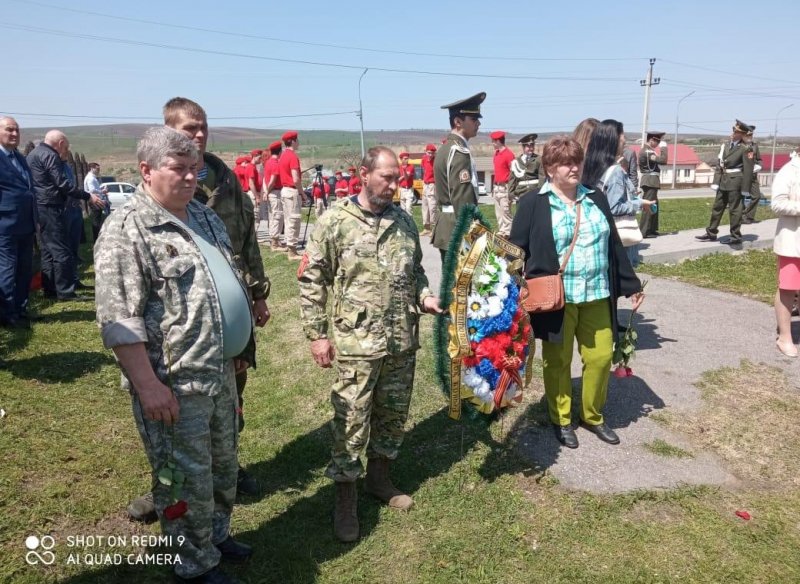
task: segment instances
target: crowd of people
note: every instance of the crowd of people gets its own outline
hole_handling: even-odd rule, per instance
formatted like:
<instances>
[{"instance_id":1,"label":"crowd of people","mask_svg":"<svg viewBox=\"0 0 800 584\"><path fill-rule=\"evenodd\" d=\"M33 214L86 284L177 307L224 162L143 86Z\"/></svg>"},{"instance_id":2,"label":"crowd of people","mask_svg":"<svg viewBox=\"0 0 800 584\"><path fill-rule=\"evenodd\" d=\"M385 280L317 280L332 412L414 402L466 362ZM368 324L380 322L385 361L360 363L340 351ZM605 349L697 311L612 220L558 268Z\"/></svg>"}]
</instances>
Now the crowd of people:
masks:
<instances>
[{"instance_id":1,"label":"crowd of people","mask_svg":"<svg viewBox=\"0 0 800 584\"><path fill-rule=\"evenodd\" d=\"M423 233L410 215L414 170L407 155L380 145L369 149L358 167L336 172L332 184L323 176L311 186L319 219L300 257L299 234L304 193L297 131L287 131L267 148L239 158L233 170L207 150L207 113L195 101L177 96L163 106L164 125L148 129L136 147L141 184L122 210L111 213L94 163L81 189L62 163L70 146L65 134L53 129L26 159L18 153L19 127L12 118L0 118L0 312L4 326L25 326L35 234L41 239L44 294L63 301L78 298L70 200L86 200L93 210L97 321L104 346L115 354L152 473L151 489L128 505L133 519L159 518L163 533L182 543L174 575L179 581L224 583L236 581L219 568L220 560L245 561L254 551L229 535L235 496L258 494L259 484L238 463L239 436L245 427L243 409L248 370L256 367L256 328L268 324L270 287L257 239L258 222L269 221L270 247L297 261L301 322L315 364L334 369L331 459L325 474L335 482L334 535L345 543L359 538L357 479L364 477L364 490L395 510L409 510L415 501L392 484L389 471L402 445L414 381L421 315L444 313L422 267L421 234L429 234L445 263L459 212L478 203L478 181L468 141L479 133L484 92L446 105L451 130L439 150L428 144L423 162ZM651 132L637 159L626 147L622 122L589 118L572 135L551 137L539 157L534 150L537 134L523 135L519 157L506 148L504 131L491 133L499 167L493 192L499 232L524 251L524 276L530 279L561 274L565 299L563 308L531 315L533 336L541 341L545 392L554 434L564 447L579 448L575 426L582 425L608 445L621 441L603 417L614 345L618 339L617 302L627 296L635 312L644 300L643 288L634 271L636 230L640 239L658 228L651 218L637 224L636 213L657 215L657 168L667 160L661 132ZM789 327L791 304L800 285L800 165L797 158L778 174L773 190L773 207L780 216L776 244L781 284L775 300L779 351L796 357ZM576 340L583 363L580 418L572 420L571 361ZM733 188L723 180L737 170L725 147L719 197L730 199ZM392 204L399 188L401 206Z\"/></svg>"}]
</instances>

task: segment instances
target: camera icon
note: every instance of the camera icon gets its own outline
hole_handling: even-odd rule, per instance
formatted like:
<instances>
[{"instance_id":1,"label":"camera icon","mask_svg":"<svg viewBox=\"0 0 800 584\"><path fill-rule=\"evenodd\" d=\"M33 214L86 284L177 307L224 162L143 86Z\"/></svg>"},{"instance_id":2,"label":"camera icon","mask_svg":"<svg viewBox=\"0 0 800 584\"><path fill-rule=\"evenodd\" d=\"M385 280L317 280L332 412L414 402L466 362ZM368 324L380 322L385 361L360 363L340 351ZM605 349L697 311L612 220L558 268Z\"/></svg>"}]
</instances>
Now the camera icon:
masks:
<instances>
[{"instance_id":1,"label":"camera icon","mask_svg":"<svg viewBox=\"0 0 800 584\"><path fill-rule=\"evenodd\" d=\"M36 565L40 563L44 565L51 565L55 560L55 553L51 551L55 546L55 541L52 536L46 535L40 538L35 535L30 535L25 540L25 545L28 551L25 556L26 562L30 565Z\"/></svg>"}]
</instances>

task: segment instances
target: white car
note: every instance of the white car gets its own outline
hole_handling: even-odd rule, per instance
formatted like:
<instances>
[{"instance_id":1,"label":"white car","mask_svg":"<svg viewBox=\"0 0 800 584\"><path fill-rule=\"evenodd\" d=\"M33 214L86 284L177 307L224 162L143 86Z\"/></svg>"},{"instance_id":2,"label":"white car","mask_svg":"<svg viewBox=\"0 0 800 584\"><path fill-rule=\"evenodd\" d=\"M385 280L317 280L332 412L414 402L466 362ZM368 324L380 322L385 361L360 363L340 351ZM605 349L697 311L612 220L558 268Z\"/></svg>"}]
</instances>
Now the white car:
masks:
<instances>
[{"instance_id":1,"label":"white car","mask_svg":"<svg viewBox=\"0 0 800 584\"><path fill-rule=\"evenodd\" d=\"M479 182L478 185L478 192L479 196L484 196L488 195L486 190L485 185L483 182Z\"/></svg>"},{"instance_id":2,"label":"white car","mask_svg":"<svg viewBox=\"0 0 800 584\"><path fill-rule=\"evenodd\" d=\"M134 185L124 182L108 182L101 185L107 189L107 195L111 204L111 211L112 211L120 207L132 196L136 189Z\"/></svg>"}]
</instances>

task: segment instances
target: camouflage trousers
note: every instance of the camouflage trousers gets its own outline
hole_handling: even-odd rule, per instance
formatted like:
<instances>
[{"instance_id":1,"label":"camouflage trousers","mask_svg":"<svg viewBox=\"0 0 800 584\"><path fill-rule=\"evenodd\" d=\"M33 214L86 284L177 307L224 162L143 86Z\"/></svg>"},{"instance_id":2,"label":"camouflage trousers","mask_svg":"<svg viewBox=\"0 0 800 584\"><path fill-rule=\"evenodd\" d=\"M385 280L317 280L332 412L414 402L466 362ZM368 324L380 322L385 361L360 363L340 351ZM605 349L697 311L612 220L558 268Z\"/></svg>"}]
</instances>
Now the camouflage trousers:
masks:
<instances>
[{"instance_id":1,"label":"camouflage trousers","mask_svg":"<svg viewBox=\"0 0 800 584\"><path fill-rule=\"evenodd\" d=\"M235 498L238 472L237 449L238 437L234 372L232 362L228 362L225 371L226 377L223 390L215 396L178 396L180 411L178 423L171 427L145 418L138 397L134 394L132 401L133 415L153 471L153 495L163 534L170 537L176 547L170 552L179 554L181 563L175 565L175 573L182 578L194 577L209 571L219 563L221 554L215 546L229 536L231 514ZM163 510L171 504L170 489L155 478L168 459L170 451L177 466L186 476L182 497L188 503L188 510L184 516L174 520L166 520ZM178 548L179 537L185 538Z\"/></svg>"},{"instance_id":2,"label":"camouflage trousers","mask_svg":"<svg viewBox=\"0 0 800 584\"><path fill-rule=\"evenodd\" d=\"M336 360L338 379L333 385L331 399L335 415L331 423L333 437L332 458L326 472L327 476L338 482L351 482L363 475L364 468L359 457L366 451L367 457L383 457L392 460L397 457L404 435L404 428L408 415L415 370L416 351L407 351L402 353L371 360Z\"/></svg>"}]
</instances>

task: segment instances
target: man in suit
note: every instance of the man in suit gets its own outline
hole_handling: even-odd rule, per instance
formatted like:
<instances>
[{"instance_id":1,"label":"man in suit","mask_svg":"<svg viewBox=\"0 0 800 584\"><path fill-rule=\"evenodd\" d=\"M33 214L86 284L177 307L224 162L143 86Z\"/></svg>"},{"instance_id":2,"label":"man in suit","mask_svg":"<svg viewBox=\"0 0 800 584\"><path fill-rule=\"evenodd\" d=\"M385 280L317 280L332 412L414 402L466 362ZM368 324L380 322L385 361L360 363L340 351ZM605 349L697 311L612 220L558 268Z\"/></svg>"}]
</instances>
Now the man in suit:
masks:
<instances>
[{"instance_id":1,"label":"man in suit","mask_svg":"<svg viewBox=\"0 0 800 584\"><path fill-rule=\"evenodd\" d=\"M437 153L434 162L435 192L439 214L433 230L432 241L433 246L439 249L443 263L454 231L457 215L465 205L478 205L478 185L477 176L468 141L477 135L481 120L480 106L487 94L482 92L468 98L443 106L442 109L448 109L451 130L444 143Z\"/></svg>"},{"instance_id":2,"label":"man in suit","mask_svg":"<svg viewBox=\"0 0 800 584\"><path fill-rule=\"evenodd\" d=\"M30 328L27 312L28 295L32 273L32 262L36 219L35 198L30 170L25 159L18 151L20 133L18 123L12 117L0 117L0 325L9 328Z\"/></svg>"},{"instance_id":3,"label":"man in suit","mask_svg":"<svg viewBox=\"0 0 800 584\"><path fill-rule=\"evenodd\" d=\"M751 126L736 120L730 141L726 141L720 148L719 158L719 165L720 177L715 201L712 209L710 222L705 234L696 237L697 240L712 242L717 240L718 228L726 207L729 208L730 222L730 238L727 243L733 246L741 246L742 238L740 229L742 220L743 205L742 201L743 195L749 196L749 190L752 184L754 165L754 154L744 139ZM743 194L743 189L747 189Z\"/></svg>"},{"instance_id":4,"label":"man in suit","mask_svg":"<svg viewBox=\"0 0 800 584\"><path fill-rule=\"evenodd\" d=\"M753 168L752 179L749 191L751 196L750 202L745 207L743 213L743 223L748 224L759 223L756 219L756 213L759 202L762 197L759 184L758 173L762 168L762 160L758 143L754 141L753 135L756 127L751 125L745 137L745 139L752 153Z\"/></svg>"}]
</instances>

